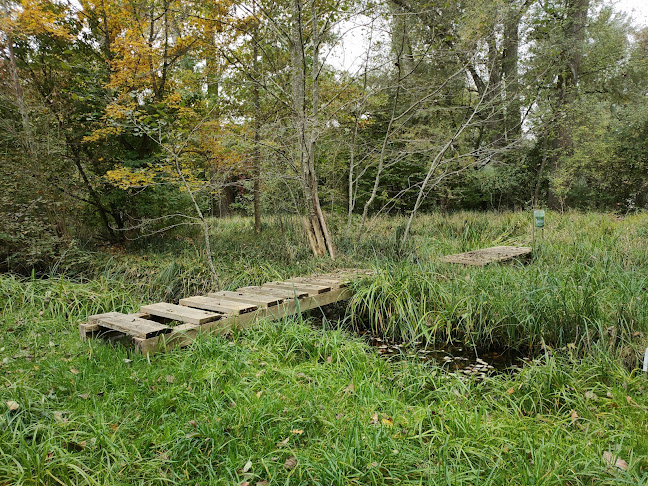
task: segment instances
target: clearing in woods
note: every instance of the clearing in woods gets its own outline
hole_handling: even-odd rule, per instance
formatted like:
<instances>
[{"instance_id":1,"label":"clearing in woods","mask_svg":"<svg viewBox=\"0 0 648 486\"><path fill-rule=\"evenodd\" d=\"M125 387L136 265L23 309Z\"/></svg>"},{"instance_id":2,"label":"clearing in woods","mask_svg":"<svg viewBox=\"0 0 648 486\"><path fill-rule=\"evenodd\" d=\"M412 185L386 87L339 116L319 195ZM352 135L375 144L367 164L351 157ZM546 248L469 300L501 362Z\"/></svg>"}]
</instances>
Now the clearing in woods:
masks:
<instances>
[{"instance_id":1,"label":"clearing in woods","mask_svg":"<svg viewBox=\"0 0 648 486\"><path fill-rule=\"evenodd\" d=\"M323 484L546 484L647 484L648 448L645 438L648 413L648 381L639 368L648 330L648 253L645 248L648 217L641 214L620 218L610 214L550 213L544 240L528 264L516 261L478 266L445 264L440 257L501 245L529 246L532 226L528 213L485 214L459 213L451 215L421 215L413 229L411 246L398 250L393 236L403 219L384 218L360 240L338 233L339 260L313 259L301 238L298 220L292 232L285 221L271 221L260 236L255 236L249 219L235 218L219 222L215 263L225 290L213 293L203 259L186 238L77 256L43 278L0 275L0 400L0 484L156 484ZM350 280L348 304L337 307L341 320L316 308L309 313L257 318L253 329L233 329L226 335L196 335L188 348L168 348L166 353L142 354L118 341L79 340L78 326L90 317L108 313L83 330L94 334L105 324L133 333L131 341L165 340L180 326L200 326L205 316L232 314L212 321L245 319L262 309L278 309L290 299L312 299L333 282L285 284L294 275L329 275L348 267L372 269L371 277ZM419 351L459 348L483 360L509 349L533 357L517 371L488 370L477 376L453 372L453 362L418 359ZM360 333L391 343L387 360ZM127 323L123 315L153 311L159 321L133 315ZM173 326L179 306L186 321ZM133 331L134 318L147 322Z\"/></svg>"}]
</instances>

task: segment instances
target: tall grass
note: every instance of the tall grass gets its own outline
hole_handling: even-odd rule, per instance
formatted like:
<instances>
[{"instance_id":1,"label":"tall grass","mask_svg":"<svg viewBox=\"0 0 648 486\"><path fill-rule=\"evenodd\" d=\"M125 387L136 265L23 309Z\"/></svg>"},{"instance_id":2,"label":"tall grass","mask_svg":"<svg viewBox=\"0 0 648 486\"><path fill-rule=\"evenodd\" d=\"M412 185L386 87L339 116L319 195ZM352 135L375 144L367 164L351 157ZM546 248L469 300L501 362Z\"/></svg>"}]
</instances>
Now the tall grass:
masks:
<instances>
[{"instance_id":1,"label":"tall grass","mask_svg":"<svg viewBox=\"0 0 648 486\"><path fill-rule=\"evenodd\" d=\"M493 264L485 267L465 267L437 262L440 255L501 244L530 244L530 224L522 214L509 214L498 217L463 215L422 217L415 236L415 249L408 259L377 262L377 276L358 283L349 310L352 322L357 327L367 325L376 333L403 340L425 339L432 341L458 339L483 346L527 348L543 344L554 347L576 346L587 352L594 342L605 341L617 349L640 348L646 344L645 336L648 329L648 259L643 236L648 226L648 218L639 215L619 220L606 215L562 214L549 213L549 226L530 263ZM469 229L472 224L480 230Z\"/></svg>"},{"instance_id":2,"label":"tall grass","mask_svg":"<svg viewBox=\"0 0 648 486\"><path fill-rule=\"evenodd\" d=\"M469 268L438 264L439 255L499 244L529 243L529 219L523 214L462 214L419 217L409 247L396 249L399 218L382 218L367 236L338 234L342 258L337 262L311 259L298 231L270 224L261 237L254 237L249 220L237 219L218 223L213 236L223 283L227 288L345 266L373 267L377 275L356 284L349 317L358 326L372 325L377 333L408 339L448 340L458 338L484 345L519 347L547 344L536 360L515 374L500 374L481 381L450 376L435 366L406 358L393 362L384 361L354 335L341 330L314 330L313 323L298 317L262 322L259 326L224 337L200 338L191 348L145 358L120 345L79 341L75 325L91 314L114 310L130 313L149 300L172 299L208 288L208 279L199 243L186 234L176 241L138 242L138 247L83 257L86 264L64 262L46 279L0 276L0 485L237 484L414 484L483 485L646 484L648 480L648 449L645 426L648 407L646 377L632 370L646 332L645 276L648 263L644 243L648 225L642 214L621 220L605 215L549 214L545 239L532 262ZM5 403L9 400L19 406L13 412Z\"/></svg>"}]
</instances>

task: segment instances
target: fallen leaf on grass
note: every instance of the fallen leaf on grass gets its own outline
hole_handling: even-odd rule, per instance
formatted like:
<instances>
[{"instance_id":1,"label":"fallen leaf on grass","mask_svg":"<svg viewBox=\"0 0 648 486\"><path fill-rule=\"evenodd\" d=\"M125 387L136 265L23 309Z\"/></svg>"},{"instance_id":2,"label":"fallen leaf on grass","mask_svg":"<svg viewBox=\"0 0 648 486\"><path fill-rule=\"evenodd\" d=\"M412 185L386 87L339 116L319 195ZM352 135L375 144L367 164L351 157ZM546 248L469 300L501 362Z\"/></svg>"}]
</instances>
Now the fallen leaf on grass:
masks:
<instances>
[{"instance_id":1,"label":"fallen leaf on grass","mask_svg":"<svg viewBox=\"0 0 648 486\"><path fill-rule=\"evenodd\" d=\"M280 442L276 444L278 448L279 447L287 445L290 439L290 437L288 437L286 438Z\"/></svg>"},{"instance_id":2,"label":"fallen leaf on grass","mask_svg":"<svg viewBox=\"0 0 648 486\"><path fill-rule=\"evenodd\" d=\"M585 394L585 398L588 399L596 399L597 397L597 396L594 392L590 391L587 391Z\"/></svg>"},{"instance_id":3,"label":"fallen leaf on grass","mask_svg":"<svg viewBox=\"0 0 648 486\"><path fill-rule=\"evenodd\" d=\"M245 473L249 471L252 467L253 464L252 461L248 461L243 467L240 471L241 473Z\"/></svg>"},{"instance_id":4,"label":"fallen leaf on grass","mask_svg":"<svg viewBox=\"0 0 648 486\"><path fill-rule=\"evenodd\" d=\"M372 415L371 422L369 423L376 425L380 422L379 421L378 413L374 412Z\"/></svg>"},{"instance_id":5,"label":"fallen leaf on grass","mask_svg":"<svg viewBox=\"0 0 648 486\"><path fill-rule=\"evenodd\" d=\"M329 363L332 363L332 358L333 360L332 356L328 356L326 360L328 364Z\"/></svg>"},{"instance_id":6,"label":"fallen leaf on grass","mask_svg":"<svg viewBox=\"0 0 648 486\"><path fill-rule=\"evenodd\" d=\"M269 485L269 481L265 480L261 480L263 481L258 481L255 486L267 486Z\"/></svg>"},{"instance_id":7,"label":"fallen leaf on grass","mask_svg":"<svg viewBox=\"0 0 648 486\"><path fill-rule=\"evenodd\" d=\"M299 434L299 435L303 434L304 431L300 429L294 429L290 431L292 432L290 433L295 434Z\"/></svg>"},{"instance_id":8,"label":"fallen leaf on grass","mask_svg":"<svg viewBox=\"0 0 648 486\"><path fill-rule=\"evenodd\" d=\"M570 417L572 425L578 420L579 416L575 410L571 410Z\"/></svg>"},{"instance_id":9,"label":"fallen leaf on grass","mask_svg":"<svg viewBox=\"0 0 648 486\"><path fill-rule=\"evenodd\" d=\"M67 420L63 418L63 413L59 411L55 411L54 410L53 415L56 421L61 422L67 422Z\"/></svg>"},{"instance_id":10,"label":"fallen leaf on grass","mask_svg":"<svg viewBox=\"0 0 648 486\"><path fill-rule=\"evenodd\" d=\"M245 481L241 482L239 486L250 486L251 483L248 481Z\"/></svg>"},{"instance_id":11,"label":"fallen leaf on grass","mask_svg":"<svg viewBox=\"0 0 648 486\"><path fill-rule=\"evenodd\" d=\"M259 398L262 396L263 392L263 390L260 391L256 393L256 397Z\"/></svg>"},{"instance_id":12,"label":"fallen leaf on grass","mask_svg":"<svg viewBox=\"0 0 648 486\"><path fill-rule=\"evenodd\" d=\"M79 370L75 368L71 368L70 371L72 373L75 375L78 375L79 374Z\"/></svg>"},{"instance_id":13,"label":"fallen leaf on grass","mask_svg":"<svg viewBox=\"0 0 648 486\"><path fill-rule=\"evenodd\" d=\"M610 468L615 467L621 470L626 471L628 470L628 465L626 461L615 455L609 451L604 451L602 457L603 461L609 469Z\"/></svg>"},{"instance_id":14,"label":"fallen leaf on grass","mask_svg":"<svg viewBox=\"0 0 648 486\"><path fill-rule=\"evenodd\" d=\"M170 384L173 383L174 383L175 379L174 375L166 375L166 382Z\"/></svg>"},{"instance_id":15,"label":"fallen leaf on grass","mask_svg":"<svg viewBox=\"0 0 648 486\"><path fill-rule=\"evenodd\" d=\"M355 387L352 381L344 390L344 393L354 393L355 391Z\"/></svg>"},{"instance_id":16,"label":"fallen leaf on grass","mask_svg":"<svg viewBox=\"0 0 648 486\"><path fill-rule=\"evenodd\" d=\"M291 456L286 459L286 460L284 464L284 468L288 470L290 470L294 469L297 465L297 460L295 456Z\"/></svg>"},{"instance_id":17,"label":"fallen leaf on grass","mask_svg":"<svg viewBox=\"0 0 648 486\"><path fill-rule=\"evenodd\" d=\"M507 390L507 394L510 395L514 393L515 393L515 392L514 388L511 388Z\"/></svg>"},{"instance_id":18,"label":"fallen leaf on grass","mask_svg":"<svg viewBox=\"0 0 648 486\"><path fill-rule=\"evenodd\" d=\"M382 425L388 427L389 427L393 426L393 421L389 418L383 418L381 421Z\"/></svg>"},{"instance_id":19,"label":"fallen leaf on grass","mask_svg":"<svg viewBox=\"0 0 648 486\"><path fill-rule=\"evenodd\" d=\"M10 411L13 411L11 412L18 410L20 406L17 402L10 400L5 402Z\"/></svg>"},{"instance_id":20,"label":"fallen leaf on grass","mask_svg":"<svg viewBox=\"0 0 648 486\"><path fill-rule=\"evenodd\" d=\"M199 425L198 424L195 420L190 420L188 423L195 428Z\"/></svg>"},{"instance_id":21,"label":"fallen leaf on grass","mask_svg":"<svg viewBox=\"0 0 648 486\"><path fill-rule=\"evenodd\" d=\"M89 398L89 393L86 393L78 395L81 399L86 400Z\"/></svg>"}]
</instances>

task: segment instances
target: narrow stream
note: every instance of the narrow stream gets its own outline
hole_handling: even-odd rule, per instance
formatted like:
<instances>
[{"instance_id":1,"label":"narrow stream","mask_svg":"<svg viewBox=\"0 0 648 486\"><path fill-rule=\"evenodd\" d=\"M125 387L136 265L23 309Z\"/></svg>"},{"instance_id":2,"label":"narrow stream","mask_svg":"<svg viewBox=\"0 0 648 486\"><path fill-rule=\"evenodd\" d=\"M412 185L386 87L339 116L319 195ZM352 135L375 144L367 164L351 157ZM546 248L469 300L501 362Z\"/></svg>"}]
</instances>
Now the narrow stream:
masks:
<instances>
[{"instance_id":1,"label":"narrow stream","mask_svg":"<svg viewBox=\"0 0 648 486\"><path fill-rule=\"evenodd\" d=\"M391 342L366 333L362 336L376 351L380 355L389 360L396 360L404 358L416 358L425 362L429 362L441 367L447 371L449 375L460 375L484 378L491 374L506 372L514 372L527 363L531 362L531 358L518 351L509 349L498 351L491 350L483 351L473 347L460 344L433 347L425 346L422 342L404 343Z\"/></svg>"},{"instance_id":2,"label":"narrow stream","mask_svg":"<svg viewBox=\"0 0 648 486\"><path fill-rule=\"evenodd\" d=\"M456 342L452 344L431 346L419 341L407 343L402 343L386 340L373 334L366 329L364 332L354 333L364 339L379 355L388 360L393 361L405 358L410 359L417 359L440 367L446 371L449 376L462 376L480 379L499 373L511 373L521 369L524 365L532 362L532 357L527 353L512 349L495 350L491 349L482 349ZM339 328L344 319L344 307L333 304L326 307L325 315L319 310L315 310L308 313L314 328L322 329L322 326L334 329Z\"/></svg>"}]
</instances>

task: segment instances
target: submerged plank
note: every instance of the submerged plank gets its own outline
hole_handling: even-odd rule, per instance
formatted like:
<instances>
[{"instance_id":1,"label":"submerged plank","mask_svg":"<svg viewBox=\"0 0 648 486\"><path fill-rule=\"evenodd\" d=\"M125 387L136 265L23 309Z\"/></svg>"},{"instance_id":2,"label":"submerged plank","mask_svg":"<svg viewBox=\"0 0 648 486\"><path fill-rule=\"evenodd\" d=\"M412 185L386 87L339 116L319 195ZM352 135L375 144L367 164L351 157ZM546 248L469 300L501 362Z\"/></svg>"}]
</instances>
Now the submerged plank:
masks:
<instances>
[{"instance_id":1,"label":"submerged plank","mask_svg":"<svg viewBox=\"0 0 648 486\"><path fill-rule=\"evenodd\" d=\"M161 302L153 304L141 306L140 311L149 313L153 316L157 316L192 324L201 325L205 323L220 319L224 313L215 313L183 306Z\"/></svg>"},{"instance_id":2,"label":"submerged plank","mask_svg":"<svg viewBox=\"0 0 648 486\"><path fill-rule=\"evenodd\" d=\"M171 328L165 325L152 321L140 318L134 315L126 315L122 314L114 315L115 313L108 313L113 315L95 316L97 325L101 327L121 332L130 336L142 338L146 339L170 332Z\"/></svg>"},{"instance_id":3,"label":"submerged plank","mask_svg":"<svg viewBox=\"0 0 648 486\"><path fill-rule=\"evenodd\" d=\"M532 252L532 248L528 247L497 246L478 250L445 256L440 259L442 262L478 266L483 266L495 262L502 262L518 258L530 256Z\"/></svg>"},{"instance_id":4,"label":"submerged plank","mask_svg":"<svg viewBox=\"0 0 648 486\"><path fill-rule=\"evenodd\" d=\"M253 304L248 304L230 300L223 298L199 296L195 296L182 299L178 302L182 306L201 309L210 310L225 314L233 314L235 315L252 311L257 309L257 306Z\"/></svg>"},{"instance_id":5,"label":"submerged plank","mask_svg":"<svg viewBox=\"0 0 648 486\"><path fill-rule=\"evenodd\" d=\"M220 292L209 293L207 296L217 298L226 298L229 300L255 305L259 307L267 307L276 305L283 302L283 298L271 295L251 292L219 291Z\"/></svg>"}]
</instances>

